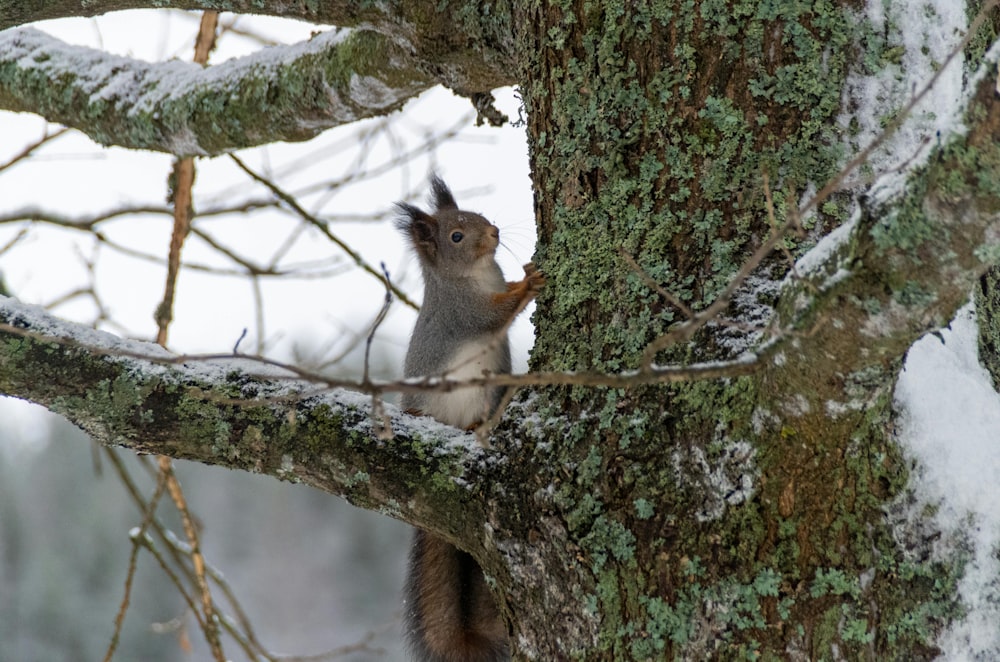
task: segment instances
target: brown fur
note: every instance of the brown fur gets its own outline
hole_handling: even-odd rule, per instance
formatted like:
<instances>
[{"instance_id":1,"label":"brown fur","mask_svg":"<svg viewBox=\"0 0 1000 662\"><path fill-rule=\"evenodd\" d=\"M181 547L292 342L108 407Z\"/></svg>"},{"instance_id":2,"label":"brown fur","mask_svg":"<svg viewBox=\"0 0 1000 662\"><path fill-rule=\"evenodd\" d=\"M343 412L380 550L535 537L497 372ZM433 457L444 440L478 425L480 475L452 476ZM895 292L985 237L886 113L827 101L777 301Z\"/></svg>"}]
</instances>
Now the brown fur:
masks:
<instances>
[{"instance_id":1,"label":"brown fur","mask_svg":"<svg viewBox=\"0 0 1000 662\"><path fill-rule=\"evenodd\" d=\"M509 659L507 633L481 570L471 556L439 538L422 531L416 531L411 552L410 573L406 591L409 598L407 616L413 653L419 662L501 662Z\"/></svg>"}]
</instances>

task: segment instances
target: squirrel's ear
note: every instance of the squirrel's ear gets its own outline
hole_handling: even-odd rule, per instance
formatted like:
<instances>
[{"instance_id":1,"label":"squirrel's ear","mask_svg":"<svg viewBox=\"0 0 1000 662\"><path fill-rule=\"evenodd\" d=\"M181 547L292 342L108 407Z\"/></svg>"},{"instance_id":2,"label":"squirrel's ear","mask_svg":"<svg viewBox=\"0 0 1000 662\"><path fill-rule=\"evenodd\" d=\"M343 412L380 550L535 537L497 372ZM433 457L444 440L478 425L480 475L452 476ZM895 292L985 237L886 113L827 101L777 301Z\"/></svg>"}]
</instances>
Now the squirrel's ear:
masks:
<instances>
[{"instance_id":1,"label":"squirrel's ear","mask_svg":"<svg viewBox=\"0 0 1000 662\"><path fill-rule=\"evenodd\" d=\"M395 221L396 227L416 245L436 249L435 239L437 222L434 218L415 206L402 202L394 204L399 215Z\"/></svg>"},{"instance_id":2,"label":"squirrel's ear","mask_svg":"<svg viewBox=\"0 0 1000 662\"><path fill-rule=\"evenodd\" d=\"M450 190L440 177L436 174L432 174L430 182L431 186L431 193L430 200L434 211L438 211L450 209L458 209L457 204Z\"/></svg>"},{"instance_id":3,"label":"squirrel's ear","mask_svg":"<svg viewBox=\"0 0 1000 662\"><path fill-rule=\"evenodd\" d=\"M403 202L398 202L394 204L397 215L395 222L397 229L409 237L412 233L412 225L417 219L427 217L427 214L417 207Z\"/></svg>"},{"instance_id":4,"label":"squirrel's ear","mask_svg":"<svg viewBox=\"0 0 1000 662\"><path fill-rule=\"evenodd\" d=\"M435 237L436 233L435 228L436 223L433 218L425 215L423 217L414 219L410 226L411 235L414 241L423 244L431 246L436 246Z\"/></svg>"}]
</instances>

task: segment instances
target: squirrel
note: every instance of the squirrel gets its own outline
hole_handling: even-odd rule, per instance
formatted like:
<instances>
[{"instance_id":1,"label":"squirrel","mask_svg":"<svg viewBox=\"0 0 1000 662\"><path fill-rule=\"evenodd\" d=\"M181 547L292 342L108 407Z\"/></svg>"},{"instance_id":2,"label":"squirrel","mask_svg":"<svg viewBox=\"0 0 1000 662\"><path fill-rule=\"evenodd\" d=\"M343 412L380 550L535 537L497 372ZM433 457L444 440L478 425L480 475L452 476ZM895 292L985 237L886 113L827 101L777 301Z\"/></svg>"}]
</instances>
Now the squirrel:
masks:
<instances>
[{"instance_id":1,"label":"squirrel","mask_svg":"<svg viewBox=\"0 0 1000 662\"><path fill-rule=\"evenodd\" d=\"M397 226L408 239L418 258L424 281L424 299L406 352L404 377L445 377L458 380L512 371L507 327L544 285L544 278L531 263L524 266L525 276L521 281L507 283L495 258L500 230L481 215L459 209L449 187L436 175L431 175L431 214L407 203L397 203ZM507 630L477 562L466 552L433 535L417 529L411 549L409 571L405 589L407 638L418 662L501 662L511 658ZM492 416L501 405L506 390L501 386L481 386L403 394L401 407L410 413L428 415L448 425L469 429Z\"/></svg>"}]
</instances>

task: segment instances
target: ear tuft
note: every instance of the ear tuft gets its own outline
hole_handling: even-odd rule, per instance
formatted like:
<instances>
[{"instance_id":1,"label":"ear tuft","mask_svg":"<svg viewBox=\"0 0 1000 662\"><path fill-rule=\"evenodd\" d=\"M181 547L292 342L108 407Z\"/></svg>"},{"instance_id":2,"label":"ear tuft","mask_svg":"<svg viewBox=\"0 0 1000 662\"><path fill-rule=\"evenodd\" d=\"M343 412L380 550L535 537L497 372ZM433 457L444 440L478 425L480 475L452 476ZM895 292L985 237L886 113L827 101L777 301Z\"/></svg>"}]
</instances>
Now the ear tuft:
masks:
<instances>
[{"instance_id":1,"label":"ear tuft","mask_svg":"<svg viewBox=\"0 0 1000 662\"><path fill-rule=\"evenodd\" d=\"M435 236L437 224L436 219L417 207L404 202L394 203L398 214L394 224L416 247L423 246L435 249Z\"/></svg>"},{"instance_id":2,"label":"ear tuft","mask_svg":"<svg viewBox=\"0 0 1000 662\"><path fill-rule=\"evenodd\" d=\"M411 227L414 221L421 217L425 217L427 214L417 207L403 202L398 202L394 204L397 214L394 223L397 229L408 236L411 234Z\"/></svg>"},{"instance_id":3,"label":"ear tuft","mask_svg":"<svg viewBox=\"0 0 1000 662\"><path fill-rule=\"evenodd\" d=\"M458 206L449 188L437 174L433 173L430 180L431 190L430 201L435 212L443 210L457 210Z\"/></svg>"}]
</instances>

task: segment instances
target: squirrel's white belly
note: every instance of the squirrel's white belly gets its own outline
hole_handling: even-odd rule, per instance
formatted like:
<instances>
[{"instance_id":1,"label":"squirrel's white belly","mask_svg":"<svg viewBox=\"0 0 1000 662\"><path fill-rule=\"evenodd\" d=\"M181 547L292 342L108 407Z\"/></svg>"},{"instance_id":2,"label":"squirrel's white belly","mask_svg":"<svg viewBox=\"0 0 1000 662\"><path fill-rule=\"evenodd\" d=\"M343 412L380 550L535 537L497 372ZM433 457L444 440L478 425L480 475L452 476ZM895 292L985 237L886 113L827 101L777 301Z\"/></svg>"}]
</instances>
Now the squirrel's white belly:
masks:
<instances>
[{"instance_id":1,"label":"squirrel's white belly","mask_svg":"<svg viewBox=\"0 0 1000 662\"><path fill-rule=\"evenodd\" d=\"M488 387L476 386L458 388L445 392L432 392L427 395L423 414L430 415L440 421L456 427L466 428L487 418L490 413L491 400ZM459 348L443 373L443 377L449 380L459 381L482 377L484 372L497 372L500 367L501 350L498 344L503 338L490 341L480 340L469 342Z\"/></svg>"}]
</instances>

